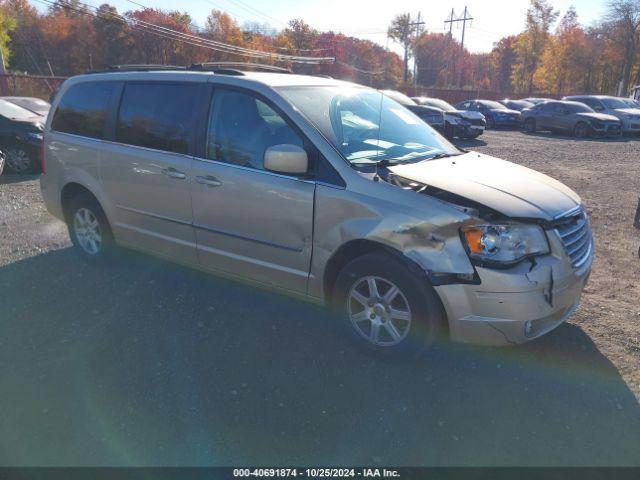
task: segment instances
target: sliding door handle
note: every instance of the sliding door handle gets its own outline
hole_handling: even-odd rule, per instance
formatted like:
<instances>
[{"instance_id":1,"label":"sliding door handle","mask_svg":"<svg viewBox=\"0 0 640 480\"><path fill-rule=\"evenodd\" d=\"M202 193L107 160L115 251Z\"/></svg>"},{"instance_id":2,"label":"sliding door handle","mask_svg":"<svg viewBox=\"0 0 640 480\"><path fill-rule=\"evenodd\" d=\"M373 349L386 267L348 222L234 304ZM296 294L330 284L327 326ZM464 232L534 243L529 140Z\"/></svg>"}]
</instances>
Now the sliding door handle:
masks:
<instances>
[{"instance_id":1,"label":"sliding door handle","mask_svg":"<svg viewBox=\"0 0 640 480\"><path fill-rule=\"evenodd\" d=\"M222 182L217 179L216 177L209 175L205 176L196 176L196 182L205 185L209 187L215 187L222 186Z\"/></svg>"}]
</instances>

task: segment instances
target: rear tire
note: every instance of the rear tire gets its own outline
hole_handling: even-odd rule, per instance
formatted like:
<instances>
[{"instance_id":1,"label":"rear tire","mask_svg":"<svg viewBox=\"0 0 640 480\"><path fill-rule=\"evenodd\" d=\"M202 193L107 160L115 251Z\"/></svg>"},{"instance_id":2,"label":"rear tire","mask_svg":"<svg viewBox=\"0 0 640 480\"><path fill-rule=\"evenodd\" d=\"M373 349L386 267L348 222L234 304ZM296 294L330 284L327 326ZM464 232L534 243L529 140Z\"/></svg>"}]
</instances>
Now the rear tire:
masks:
<instances>
[{"instance_id":1,"label":"rear tire","mask_svg":"<svg viewBox=\"0 0 640 480\"><path fill-rule=\"evenodd\" d=\"M112 232L106 217L98 201L89 194L80 194L70 200L65 213L67 226L72 243L82 258L91 262L101 262L108 258L112 252L115 245Z\"/></svg>"},{"instance_id":2,"label":"rear tire","mask_svg":"<svg viewBox=\"0 0 640 480\"><path fill-rule=\"evenodd\" d=\"M588 136L589 132L589 128L587 124L583 122L578 122L575 126L573 130L574 136L577 138L585 138Z\"/></svg>"},{"instance_id":3,"label":"rear tire","mask_svg":"<svg viewBox=\"0 0 640 480\"><path fill-rule=\"evenodd\" d=\"M446 329L446 318L438 297L423 277L418 276L400 261L388 255L380 254L367 254L352 261L344 267L337 277L333 294L333 305L338 311L342 320L342 324L350 337L358 346L367 352L386 358L414 358L432 347Z\"/></svg>"},{"instance_id":4,"label":"rear tire","mask_svg":"<svg viewBox=\"0 0 640 480\"><path fill-rule=\"evenodd\" d=\"M6 166L11 171L18 174L24 174L33 173L35 170L35 162L32 155L25 149L19 146L11 146L6 149Z\"/></svg>"}]
</instances>

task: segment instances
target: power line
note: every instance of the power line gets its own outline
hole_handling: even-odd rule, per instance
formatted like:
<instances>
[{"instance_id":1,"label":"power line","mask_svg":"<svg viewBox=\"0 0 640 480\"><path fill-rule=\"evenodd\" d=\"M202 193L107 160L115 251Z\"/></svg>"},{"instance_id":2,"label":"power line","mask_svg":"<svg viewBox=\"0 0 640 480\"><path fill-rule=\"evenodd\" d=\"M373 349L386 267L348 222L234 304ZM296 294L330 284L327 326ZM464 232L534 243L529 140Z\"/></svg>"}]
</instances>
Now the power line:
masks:
<instances>
[{"instance_id":1,"label":"power line","mask_svg":"<svg viewBox=\"0 0 640 480\"><path fill-rule=\"evenodd\" d=\"M38 0L51 5L57 5L69 10L74 11L81 14L113 21L118 21L126 24L134 29L162 37L171 39L200 47L244 56L266 58L278 61L289 61L293 63L311 63L315 64L334 61L334 57L311 57L287 55L245 48L205 38L179 31L134 18L127 19L120 15L111 14L105 17L104 13L94 14L89 11L73 7L69 5L59 4L52 0ZM83 7L92 9L98 12L97 8L91 5L80 3Z\"/></svg>"},{"instance_id":2,"label":"power line","mask_svg":"<svg viewBox=\"0 0 640 480\"><path fill-rule=\"evenodd\" d=\"M452 8L452 10L450 19L444 21L445 24L449 23L450 31L451 35L451 27L455 21L455 23L462 22L462 34L461 41L460 56L458 74L458 86L460 86L462 77L462 68L461 62L464 51L464 45L466 26L467 21L472 21L473 17L468 16L468 9L465 5L463 16L454 18L454 12Z\"/></svg>"}]
</instances>

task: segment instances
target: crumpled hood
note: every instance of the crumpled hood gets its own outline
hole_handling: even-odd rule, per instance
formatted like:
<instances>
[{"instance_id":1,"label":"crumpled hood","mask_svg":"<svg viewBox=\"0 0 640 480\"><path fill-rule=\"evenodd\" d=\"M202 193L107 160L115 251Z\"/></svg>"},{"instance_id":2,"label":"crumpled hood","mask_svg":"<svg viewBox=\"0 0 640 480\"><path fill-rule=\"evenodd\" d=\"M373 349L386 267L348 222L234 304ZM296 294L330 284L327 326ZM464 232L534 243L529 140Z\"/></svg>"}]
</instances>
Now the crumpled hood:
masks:
<instances>
[{"instance_id":1,"label":"crumpled hood","mask_svg":"<svg viewBox=\"0 0 640 480\"><path fill-rule=\"evenodd\" d=\"M398 176L444 190L482 204L510 217L536 218L550 220L578 206L581 202L580 197L565 185L548 176L525 167L493 157L475 152L469 152L462 155L433 160L428 160L412 164L390 166L389 170Z\"/></svg>"}]
</instances>

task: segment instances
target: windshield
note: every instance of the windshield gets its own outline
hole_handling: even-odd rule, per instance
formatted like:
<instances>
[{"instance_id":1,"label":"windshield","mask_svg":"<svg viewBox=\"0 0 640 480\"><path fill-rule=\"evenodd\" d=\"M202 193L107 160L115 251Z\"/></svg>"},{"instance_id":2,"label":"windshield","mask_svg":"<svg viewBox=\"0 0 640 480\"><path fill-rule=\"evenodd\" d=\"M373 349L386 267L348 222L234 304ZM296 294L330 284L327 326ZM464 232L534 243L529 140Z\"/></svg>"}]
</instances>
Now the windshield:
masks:
<instances>
[{"instance_id":1,"label":"windshield","mask_svg":"<svg viewBox=\"0 0 640 480\"><path fill-rule=\"evenodd\" d=\"M456 109L450 104L443 100L438 99L426 98L424 99L420 102L424 105L432 106L440 109L444 111L456 111Z\"/></svg>"},{"instance_id":2,"label":"windshield","mask_svg":"<svg viewBox=\"0 0 640 480\"><path fill-rule=\"evenodd\" d=\"M0 99L0 115L6 118L17 120L26 120L34 117L34 113L28 110L7 101Z\"/></svg>"},{"instance_id":3,"label":"windshield","mask_svg":"<svg viewBox=\"0 0 640 480\"><path fill-rule=\"evenodd\" d=\"M352 164L369 164L385 161L392 163L400 163L429 158L442 154L455 154L459 151L418 117L380 92L365 88L346 86L315 87L284 87L279 90L296 108L300 110L341 153Z\"/></svg>"},{"instance_id":4,"label":"windshield","mask_svg":"<svg viewBox=\"0 0 640 480\"><path fill-rule=\"evenodd\" d=\"M624 102L629 108L638 108L640 105L639 103L631 99L625 99Z\"/></svg>"},{"instance_id":5,"label":"windshield","mask_svg":"<svg viewBox=\"0 0 640 480\"><path fill-rule=\"evenodd\" d=\"M601 100L602 102L606 107L606 108L613 109L621 109L628 108L628 107L621 99L613 98L606 98Z\"/></svg>"},{"instance_id":6,"label":"windshield","mask_svg":"<svg viewBox=\"0 0 640 480\"><path fill-rule=\"evenodd\" d=\"M494 109L505 110L508 108L498 102L492 101L482 101L478 103L480 103L490 109Z\"/></svg>"}]
</instances>

